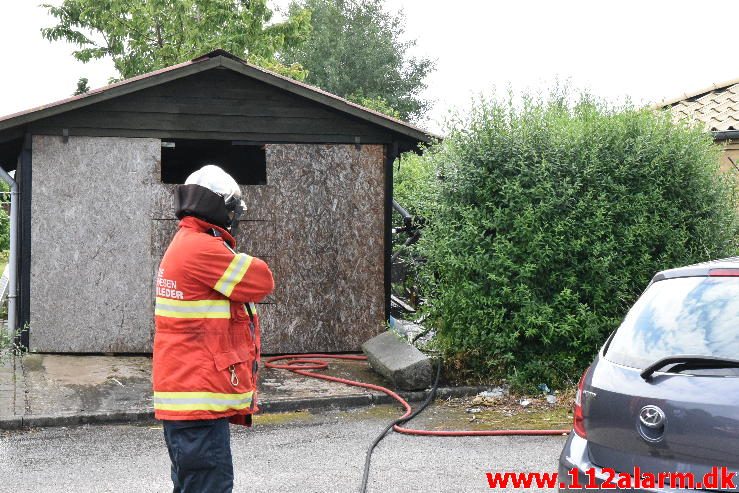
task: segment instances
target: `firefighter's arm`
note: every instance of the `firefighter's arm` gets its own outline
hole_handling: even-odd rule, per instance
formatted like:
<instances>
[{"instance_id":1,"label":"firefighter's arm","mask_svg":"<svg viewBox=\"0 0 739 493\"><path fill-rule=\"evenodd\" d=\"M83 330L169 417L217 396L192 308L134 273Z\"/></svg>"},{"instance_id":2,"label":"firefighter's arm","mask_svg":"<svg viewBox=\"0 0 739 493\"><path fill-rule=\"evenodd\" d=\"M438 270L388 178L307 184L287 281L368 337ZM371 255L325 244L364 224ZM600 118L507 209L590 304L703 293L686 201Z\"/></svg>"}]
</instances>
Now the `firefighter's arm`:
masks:
<instances>
[{"instance_id":1,"label":"firefighter's arm","mask_svg":"<svg viewBox=\"0 0 739 493\"><path fill-rule=\"evenodd\" d=\"M193 271L196 276L208 284L208 286L234 301L242 303L253 302L258 303L274 290L273 275L267 264L261 259L241 253L235 253L229 249L220 241L216 240L208 244L197 256L197 261Z\"/></svg>"}]
</instances>

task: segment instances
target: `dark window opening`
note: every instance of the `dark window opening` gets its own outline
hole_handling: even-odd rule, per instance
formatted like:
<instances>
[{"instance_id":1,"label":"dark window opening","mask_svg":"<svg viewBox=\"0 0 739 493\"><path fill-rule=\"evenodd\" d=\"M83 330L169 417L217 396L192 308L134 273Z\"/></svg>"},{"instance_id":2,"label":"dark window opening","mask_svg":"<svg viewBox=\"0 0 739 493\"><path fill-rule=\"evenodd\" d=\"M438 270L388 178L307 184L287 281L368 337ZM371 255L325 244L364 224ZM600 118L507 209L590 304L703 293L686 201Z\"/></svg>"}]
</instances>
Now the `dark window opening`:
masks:
<instances>
[{"instance_id":1,"label":"dark window opening","mask_svg":"<svg viewBox=\"0 0 739 493\"><path fill-rule=\"evenodd\" d=\"M0 142L0 165L8 172L16 169L18 157L22 149L23 143L23 138L5 142Z\"/></svg>"},{"instance_id":2,"label":"dark window opening","mask_svg":"<svg viewBox=\"0 0 739 493\"><path fill-rule=\"evenodd\" d=\"M176 184L182 184L191 173L207 164L214 164L219 166L227 172L241 185L266 185L266 164L265 149L263 145L243 145L229 141L205 140L178 140L162 141L161 158L161 179L163 183Z\"/></svg>"}]
</instances>

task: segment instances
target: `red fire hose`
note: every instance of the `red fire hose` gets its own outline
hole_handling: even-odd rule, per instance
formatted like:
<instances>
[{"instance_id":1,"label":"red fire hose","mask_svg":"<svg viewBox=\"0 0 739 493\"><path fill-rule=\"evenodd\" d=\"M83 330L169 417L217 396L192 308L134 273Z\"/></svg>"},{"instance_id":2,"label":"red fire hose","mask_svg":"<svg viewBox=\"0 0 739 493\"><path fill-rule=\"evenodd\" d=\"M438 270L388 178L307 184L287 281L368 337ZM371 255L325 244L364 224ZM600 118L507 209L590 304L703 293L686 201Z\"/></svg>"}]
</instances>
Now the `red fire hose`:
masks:
<instances>
[{"instance_id":1,"label":"red fire hose","mask_svg":"<svg viewBox=\"0 0 739 493\"><path fill-rule=\"evenodd\" d=\"M355 355L309 354L276 356L266 359L265 364L266 368L283 369L305 376L383 392L387 395L398 401L405 410L405 414L401 418L405 418L411 415L412 409L408 402L395 392L383 386L315 373L311 370L319 370L326 369L329 363L325 359L352 360L358 361L367 360L366 356ZM456 437L461 436L499 436L522 435L532 436L559 435L567 434L571 430L449 430L437 431L408 428L394 424L393 428L395 432L411 435L436 436ZM288 362L280 364L275 362L288 360Z\"/></svg>"},{"instance_id":2,"label":"red fire hose","mask_svg":"<svg viewBox=\"0 0 739 493\"><path fill-rule=\"evenodd\" d=\"M300 355L287 355L271 357L265 360L266 368L283 369L305 376L383 392L399 402L405 410L405 414L386 427L369 447L366 457L363 477L360 489L360 493L366 492L369 474L371 457L374 448L384 437L391 427L398 433L414 435L452 437L469 436L502 436L521 435L534 436L567 434L570 430L448 430L438 431L407 428L400 425L419 415L431 401L435 395L438 384L440 372L440 365L437 366L437 372L435 382L431 392L424 403L414 412L408 402L399 395L386 387L352 380L315 373L313 371L327 368L329 363L325 359L354 360L367 360L366 356L356 355L304 354ZM275 362L284 360L288 362L279 364Z\"/></svg>"}]
</instances>

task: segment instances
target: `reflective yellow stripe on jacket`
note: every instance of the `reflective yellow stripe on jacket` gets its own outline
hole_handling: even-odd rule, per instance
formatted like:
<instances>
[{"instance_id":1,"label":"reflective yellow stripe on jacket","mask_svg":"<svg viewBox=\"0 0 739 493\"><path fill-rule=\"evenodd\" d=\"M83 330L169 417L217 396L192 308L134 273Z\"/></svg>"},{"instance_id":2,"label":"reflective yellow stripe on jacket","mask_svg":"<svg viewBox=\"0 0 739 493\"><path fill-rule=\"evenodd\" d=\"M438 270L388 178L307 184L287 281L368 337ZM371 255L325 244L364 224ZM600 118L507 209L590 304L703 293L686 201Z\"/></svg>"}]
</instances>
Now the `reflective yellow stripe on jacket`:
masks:
<instances>
[{"instance_id":1,"label":"reflective yellow stripe on jacket","mask_svg":"<svg viewBox=\"0 0 739 493\"><path fill-rule=\"evenodd\" d=\"M230 319L230 300L202 300L192 301L178 300L156 297L155 315L173 318L205 318Z\"/></svg>"},{"instance_id":2,"label":"reflective yellow stripe on jacket","mask_svg":"<svg viewBox=\"0 0 739 493\"><path fill-rule=\"evenodd\" d=\"M213 288L226 296L230 296L236 286L243 278L252 261L253 257L240 253L235 255L231 262L219 280Z\"/></svg>"},{"instance_id":3,"label":"reflective yellow stripe on jacket","mask_svg":"<svg viewBox=\"0 0 739 493\"><path fill-rule=\"evenodd\" d=\"M205 392L154 392L154 409L165 411L226 411L234 409L239 410L247 408L251 406L253 391L240 394L228 394Z\"/></svg>"}]
</instances>

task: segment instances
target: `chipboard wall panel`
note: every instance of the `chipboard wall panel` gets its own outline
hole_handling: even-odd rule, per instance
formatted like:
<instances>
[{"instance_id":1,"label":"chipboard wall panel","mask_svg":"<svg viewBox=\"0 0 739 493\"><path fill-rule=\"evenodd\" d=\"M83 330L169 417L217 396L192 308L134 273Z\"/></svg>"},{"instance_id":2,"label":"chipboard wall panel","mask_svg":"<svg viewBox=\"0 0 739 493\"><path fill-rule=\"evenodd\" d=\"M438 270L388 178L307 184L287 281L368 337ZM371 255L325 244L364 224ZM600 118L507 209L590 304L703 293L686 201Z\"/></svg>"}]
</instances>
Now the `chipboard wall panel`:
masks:
<instances>
[{"instance_id":1,"label":"chipboard wall panel","mask_svg":"<svg viewBox=\"0 0 739 493\"><path fill-rule=\"evenodd\" d=\"M160 153L160 140L154 139L71 137L65 143L61 137L33 136L32 223L30 313L30 350L44 352L150 352L153 326L153 296L150 211L152 202L151 190Z\"/></svg>"}]
</instances>

